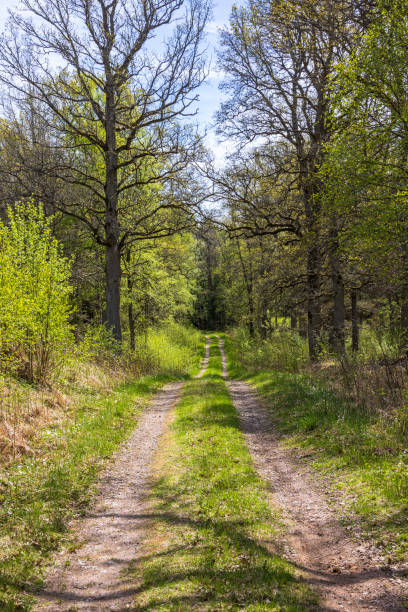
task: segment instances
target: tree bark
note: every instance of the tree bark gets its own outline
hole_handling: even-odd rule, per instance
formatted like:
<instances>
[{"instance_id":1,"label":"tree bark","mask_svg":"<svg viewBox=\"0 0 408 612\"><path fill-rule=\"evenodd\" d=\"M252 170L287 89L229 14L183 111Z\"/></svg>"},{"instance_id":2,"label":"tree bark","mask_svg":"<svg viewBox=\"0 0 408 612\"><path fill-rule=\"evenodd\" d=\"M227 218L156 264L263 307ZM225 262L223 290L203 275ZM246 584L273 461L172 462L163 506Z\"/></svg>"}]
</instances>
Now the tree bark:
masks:
<instances>
[{"instance_id":1,"label":"tree bark","mask_svg":"<svg viewBox=\"0 0 408 612\"><path fill-rule=\"evenodd\" d=\"M306 159L301 165L301 181L308 234L307 259L307 309L309 358L313 362L318 361L321 350L320 342L321 338L321 273L322 257L320 243L320 229L319 225L320 215L320 204L318 198L320 184L315 175L316 169L316 160L314 155L310 156L309 164Z\"/></svg>"},{"instance_id":2,"label":"tree bark","mask_svg":"<svg viewBox=\"0 0 408 612\"><path fill-rule=\"evenodd\" d=\"M331 349L337 354L344 355L345 351L345 336L344 332L345 316L345 306L344 302L345 298L344 284L338 252L338 231L336 219L332 218L331 222L329 259L331 271L331 275L333 295L332 328L330 338Z\"/></svg>"},{"instance_id":3,"label":"tree bark","mask_svg":"<svg viewBox=\"0 0 408 612\"><path fill-rule=\"evenodd\" d=\"M128 308L129 337L131 351L135 351L135 325L134 312L132 298L132 294L133 284L131 274L129 269L128 278L128 301L129 299ZM130 268L131 258L130 249L127 254L127 261Z\"/></svg>"},{"instance_id":4,"label":"tree bark","mask_svg":"<svg viewBox=\"0 0 408 612\"><path fill-rule=\"evenodd\" d=\"M254 326L254 304L252 286L252 282L251 282L249 291L248 295L249 311L249 332L251 337L253 337L255 333Z\"/></svg>"},{"instance_id":5,"label":"tree bark","mask_svg":"<svg viewBox=\"0 0 408 612\"><path fill-rule=\"evenodd\" d=\"M401 350L408 353L408 298L404 296L401 304L400 321L400 344Z\"/></svg>"},{"instance_id":6,"label":"tree bark","mask_svg":"<svg viewBox=\"0 0 408 612\"><path fill-rule=\"evenodd\" d=\"M357 289L353 288L351 292L351 310L352 332L352 350L355 354L359 349L359 328L358 305L358 300Z\"/></svg>"},{"instance_id":7,"label":"tree bark","mask_svg":"<svg viewBox=\"0 0 408 612\"><path fill-rule=\"evenodd\" d=\"M320 248L318 244L312 244L309 248L307 263L308 313L308 334L309 356L311 361L314 362L318 360L320 352L321 322L320 288L320 279L321 257Z\"/></svg>"},{"instance_id":8,"label":"tree bark","mask_svg":"<svg viewBox=\"0 0 408 612\"><path fill-rule=\"evenodd\" d=\"M113 336L120 343L122 339L120 313L120 295L121 273L121 258L118 245L114 244L106 247L106 323L108 328L112 330Z\"/></svg>"},{"instance_id":9,"label":"tree bark","mask_svg":"<svg viewBox=\"0 0 408 612\"><path fill-rule=\"evenodd\" d=\"M122 337L120 313L121 258L119 243L120 230L118 216L118 158L116 142L115 94L112 79L108 76L106 84L106 105L105 110L106 122L106 152L105 157L106 171L105 194L105 223L106 245L106 295L107 317L107 327L112 330L113 336L118 342L122 342Z\"/></svg>"}]
</instances>

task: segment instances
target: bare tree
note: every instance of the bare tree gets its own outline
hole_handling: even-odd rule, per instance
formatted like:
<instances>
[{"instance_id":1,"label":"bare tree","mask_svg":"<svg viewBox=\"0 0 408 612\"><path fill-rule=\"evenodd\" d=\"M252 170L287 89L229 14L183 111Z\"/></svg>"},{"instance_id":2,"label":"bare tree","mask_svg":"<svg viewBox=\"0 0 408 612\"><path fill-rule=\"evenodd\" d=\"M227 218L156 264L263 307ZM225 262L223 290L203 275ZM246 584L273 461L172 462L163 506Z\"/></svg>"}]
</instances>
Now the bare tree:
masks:
<instances>
[{"instance_id":1,"label":"bare tree","mask_svg":"<svg viewBox=\"0 0 408 612\"><path fill-rule=\"evenodd\" d=\"M60 203L61 209L84 222L106 251L106 298L107 322L117 340L121 340L120 304L121 252L134 233L143 234L144 215L138 217L139 227L121 226L121 207L138 206L132 199L136 188L143 184L170 180L197 152L197 137L189 127L177 124L177 118L193 115L199 85L206 76L202 44L204 29L210 13L210 0L21 0L21 7L27 12L11 12L9 25L0 42L0 77L9 90L14 105L30 102L32 108L47 108L47 127L56 151L64 150L62 163L55 164L48 170L52 175L88 192L87 203L79 207L77 201ZM165 207L174 208L179 204L171 197L147 213L150 220ZM154 36L159 32L166 33L174 21L175 26L164 42ZM126 221L135 220L135 215L125 214ZM158 227L155 235L162 235Z\"/></svg>"}]
</instances>

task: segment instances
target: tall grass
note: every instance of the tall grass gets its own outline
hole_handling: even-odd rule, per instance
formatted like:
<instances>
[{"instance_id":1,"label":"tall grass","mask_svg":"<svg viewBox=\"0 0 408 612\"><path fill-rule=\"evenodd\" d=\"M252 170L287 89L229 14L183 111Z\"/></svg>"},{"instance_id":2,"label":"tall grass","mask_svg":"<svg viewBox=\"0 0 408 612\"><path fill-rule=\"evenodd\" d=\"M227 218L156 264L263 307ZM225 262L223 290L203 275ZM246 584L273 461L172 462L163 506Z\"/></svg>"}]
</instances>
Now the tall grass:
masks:
<instances>
[{"instance_id":1,"label":"tall grass","mask_svg":"<svg viewBox=\"0 0 408 612\"><path fill-rule=\"evenodd\" d=\"M308 360L307 345L306 340L300 336L298 332L287 329L274 330L266 341L259 338L251 338L248 332L245 328L239 328L231 332L231 336L233 340L233 351L237 353L237 360L246 371L251 372L255 372L264 369L273 369L290 372L299 372L306 365Z\"/></svg>"},{"instance_id":2,"label":"tall grass","mask_svg":"<svg viewBox=\"0 0 408 612\"><path fill-rule=\"evenodd\" d=\"M193 328L186 327L176 323L169 323L159 328L151 328L144 334L137 338L135 352L133 357L143 373L154 374L159 373L176 376L185 376L198 367L199 359L203 345L203 334Z\"/></svg>"}]
</instances>

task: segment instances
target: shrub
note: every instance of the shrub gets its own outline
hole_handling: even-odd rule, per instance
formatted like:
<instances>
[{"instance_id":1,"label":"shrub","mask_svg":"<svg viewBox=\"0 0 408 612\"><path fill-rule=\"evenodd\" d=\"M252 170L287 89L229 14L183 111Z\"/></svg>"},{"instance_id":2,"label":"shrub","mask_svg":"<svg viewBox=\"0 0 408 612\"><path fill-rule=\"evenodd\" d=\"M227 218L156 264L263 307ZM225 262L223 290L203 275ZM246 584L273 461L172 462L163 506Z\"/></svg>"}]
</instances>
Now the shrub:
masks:
<instances>
[{"instance_id":1,"label":"shrub","mask_svg":"<svg viewBox=\"0 0 408 612\"><path fill-rule=\"evenodd\" d=\"M69 282L70 272L70 264L62 254L60 245L52 235L51 226L52 218L46 217L42 206L30 201L17 203L7 211L7 223L0 223L0 356L3 367L11 367L31 382L45 382L70 354L73 341L72 329L69 323L71 286Z\"/></svg>"}]
</instances>

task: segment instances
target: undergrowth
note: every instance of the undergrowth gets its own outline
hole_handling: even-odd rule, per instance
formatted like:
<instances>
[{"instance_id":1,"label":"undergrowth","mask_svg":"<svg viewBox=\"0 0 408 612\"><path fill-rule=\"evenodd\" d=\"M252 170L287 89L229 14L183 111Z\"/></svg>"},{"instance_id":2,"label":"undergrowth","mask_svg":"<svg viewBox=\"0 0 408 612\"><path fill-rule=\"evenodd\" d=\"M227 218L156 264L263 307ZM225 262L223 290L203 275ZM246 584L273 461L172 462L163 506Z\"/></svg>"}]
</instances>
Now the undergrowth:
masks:
<instances>
[{"instance_id":1,"label":"undergrowth","mask_svg":"<svg viewBox=\"0 0 408 612\"><path fill-rule=\"evenodd\" d=\"M219 350L213 344L209 368L204 378L187 384L181 401L177 408L170 432L162 446L155 472L151 505L154 518L144 553L142 567L134 571L140 580L136 605L137 610L274 610L297 611L309 609L314 600L309 589L296 575L294 568L280 556L281 527L278 516L271 511L265 485L255 471L239 425L239 420L221 375Z\"/></svg>"}]
</instances>

